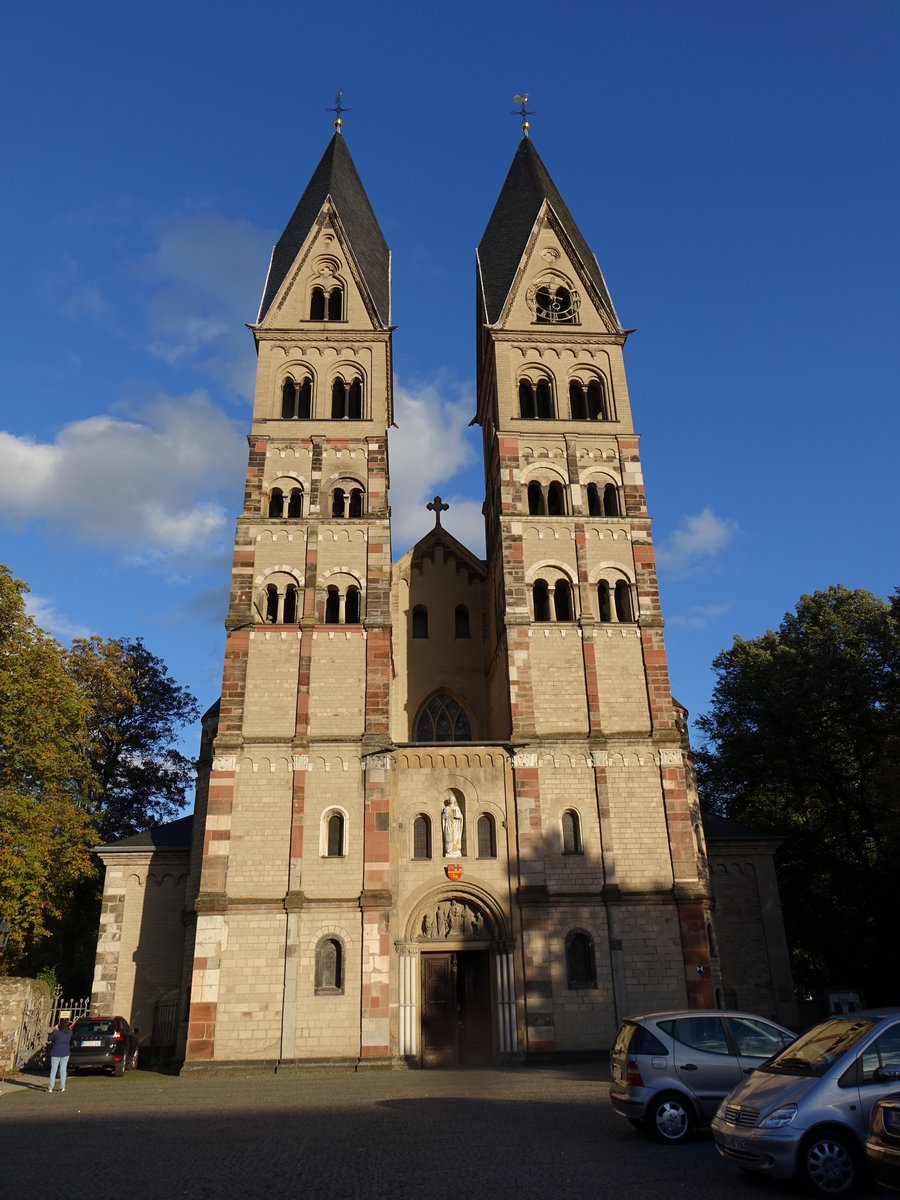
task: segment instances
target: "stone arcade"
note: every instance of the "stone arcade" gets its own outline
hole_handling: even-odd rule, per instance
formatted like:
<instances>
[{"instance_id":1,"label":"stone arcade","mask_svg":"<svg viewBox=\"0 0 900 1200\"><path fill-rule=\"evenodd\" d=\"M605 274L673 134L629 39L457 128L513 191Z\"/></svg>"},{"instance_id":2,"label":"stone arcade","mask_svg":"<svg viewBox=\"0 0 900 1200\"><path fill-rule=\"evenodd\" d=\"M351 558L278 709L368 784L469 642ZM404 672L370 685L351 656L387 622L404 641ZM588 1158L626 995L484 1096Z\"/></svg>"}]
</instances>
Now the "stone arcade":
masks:
<instances>
[{"instance_id":1,"label":"stone arcade","mask_svg":"<svg viewBox=\"0 0 900 1200\"><path fill-rule=\"evenodd\" d=\"M537 1054L605 1050L627 1012L754 1000L754 1008L786 1020L792 1016L790 978L768 847L722 839L720 906L741 922L748 950L717 947L713 888L682 712L670 695L650 526L623 362L626 337L597 263L526 132L477 250L477 411L484 449L486 558L479 560L442 527L439 496L432 532L392 564L387 432L393 420L389 251L338 126L272 255L254 335L258 360L244 507L237 522L221 701L205 717L194 817L101 849L106 877L94 989L97 1006L127 1013L148 1035L159 1000L177 999L178 1053L187 1064L332 1061L437 1065L514 1061ZM729 904L729 879L740 876L739 902Z\"/></svg>"}]
</instances>

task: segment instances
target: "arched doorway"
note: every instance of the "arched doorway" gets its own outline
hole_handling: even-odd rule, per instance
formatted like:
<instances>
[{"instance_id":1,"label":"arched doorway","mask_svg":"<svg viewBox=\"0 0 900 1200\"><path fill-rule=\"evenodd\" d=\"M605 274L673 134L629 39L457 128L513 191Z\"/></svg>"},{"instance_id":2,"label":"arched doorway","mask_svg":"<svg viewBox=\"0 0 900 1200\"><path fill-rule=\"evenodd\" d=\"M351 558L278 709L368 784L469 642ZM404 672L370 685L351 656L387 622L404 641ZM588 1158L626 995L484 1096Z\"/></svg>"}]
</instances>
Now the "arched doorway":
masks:
<instances>
[{"instance_id":1,"label":"arched doorway","mask_svg":"<svg viewBox=\"0 0 900 1200\"><path fill-rule=\"evenodd\" d=\"M406 944L397 948L401 955L401 1053L426 1067L487 1066L515 1050L515 1004L512 977L512 948L507 936L507 921L492 898L469 889L435 893L415 909L408 924Z\"/></svg>"}]
</instances>

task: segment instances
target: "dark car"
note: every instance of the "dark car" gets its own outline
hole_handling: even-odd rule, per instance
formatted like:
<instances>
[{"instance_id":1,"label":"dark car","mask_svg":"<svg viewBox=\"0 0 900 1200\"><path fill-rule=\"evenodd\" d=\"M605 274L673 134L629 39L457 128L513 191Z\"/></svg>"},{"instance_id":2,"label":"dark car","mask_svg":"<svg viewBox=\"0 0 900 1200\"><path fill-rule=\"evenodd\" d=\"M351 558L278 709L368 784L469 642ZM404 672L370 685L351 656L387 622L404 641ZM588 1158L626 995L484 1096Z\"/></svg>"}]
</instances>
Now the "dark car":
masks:
<instances>
[{"instance_id":1,"label":"dark car","mask_svg":"<svg viewBox=\"0 0 900 1200\"><path fill-rule=\"evenodd\" d=\"M115 1076L122 1076L126 1069L133 1069L137 1067L138 1053L137 1030L132 1028L126 1019L120 1016L106 1017L80 1017L73 1025L70 1049L69 1070L78 1070L82 1068L102 1068L110 1071Z\"/></svg>"},{"instance_id":2,"label":"dark car","mask_svg":"<svg viewBox=\"0 0 900 1200\"><path fill-rule=\"evenodd\" d=\"M900 1091L878 1101L873 1107L870 1135L866 1143L866 1160L870 1171L879 1184L900 1192Z\"/></svg>"},{"instance_id":3,"label":"dark car","mask_svg":"<svg viewBox=\"0 0 900 1200\"><path fill-rule=\"evenodd\" d=\"M659 1140L672 1144L685 1140L696 1125L707 1125L724 1096L743 1078L795 1039L792 1031L751 1013L714 1010L692 1010L636 1016L623 1021L611 1053L611 1078L609 1093L613 1109L637 1128L644 1128Z\"/></svg>"}]
</instances>

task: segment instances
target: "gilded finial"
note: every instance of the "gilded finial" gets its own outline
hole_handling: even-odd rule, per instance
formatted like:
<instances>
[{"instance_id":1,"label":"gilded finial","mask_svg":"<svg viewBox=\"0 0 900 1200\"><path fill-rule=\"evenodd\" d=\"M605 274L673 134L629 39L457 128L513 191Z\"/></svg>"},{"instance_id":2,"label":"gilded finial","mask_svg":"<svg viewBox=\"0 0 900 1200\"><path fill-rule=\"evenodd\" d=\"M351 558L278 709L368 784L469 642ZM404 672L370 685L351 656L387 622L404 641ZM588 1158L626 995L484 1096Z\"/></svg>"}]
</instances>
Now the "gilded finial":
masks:
<instances>
[{"instance_id":1,"label":"gilded finial","mask_svg":"<svg viewBox=\"0 0 900 1200\"><path fill-rule=\"evenodd\" d=\"M529 94L525 93L524 95L515 94L514 99L514 103L520 106L518 110L513 110L513 115L520 115L522 118L521 128L524 138L529 136L530 125L527 119L528 115L537 115L533 110L527 110L527 105Z\"/></svg>"},{"instance_id":2,"label":"gilded finial","mask_svg":"<svg viewBox=\"0 0 900 1200\"><path fill-rule=\"evenodd\" d=\"M337 94L335 98L335 105L332 107L327 107L325 111L336 113L336 118L334 122L334 127L337 132L341 132L342 124L341 113L345 111L352 111L351 109L342 105L342 88Z\"/></svg>"}]
</instances>

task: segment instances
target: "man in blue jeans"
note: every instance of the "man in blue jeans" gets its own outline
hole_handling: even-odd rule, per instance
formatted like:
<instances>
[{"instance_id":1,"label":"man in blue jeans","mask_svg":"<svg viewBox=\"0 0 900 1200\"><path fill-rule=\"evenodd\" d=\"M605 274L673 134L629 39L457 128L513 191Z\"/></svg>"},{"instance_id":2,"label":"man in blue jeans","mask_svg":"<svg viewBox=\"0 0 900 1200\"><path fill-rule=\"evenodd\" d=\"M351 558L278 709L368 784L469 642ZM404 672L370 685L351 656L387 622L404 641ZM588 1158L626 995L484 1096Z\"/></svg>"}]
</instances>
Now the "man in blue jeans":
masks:
<instances>
[{"instance_id":1,"label":"man in blue jeans","mask_svg":"<svg viewBox=\"0 0 900 1200\"><path fill-rule=\"evenodd\" d=\"M70 1046L72 1034L69 1018L61 1018L57 1026L49 1033L48 1040L51 1066L49 1079L48 1092L53 1093L55 1080L58 1070L60 1081L60 1091L65 1092L66 1088L67 1066L70 1053Z\"/></svg>"}]
</instances>

